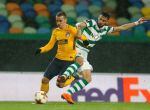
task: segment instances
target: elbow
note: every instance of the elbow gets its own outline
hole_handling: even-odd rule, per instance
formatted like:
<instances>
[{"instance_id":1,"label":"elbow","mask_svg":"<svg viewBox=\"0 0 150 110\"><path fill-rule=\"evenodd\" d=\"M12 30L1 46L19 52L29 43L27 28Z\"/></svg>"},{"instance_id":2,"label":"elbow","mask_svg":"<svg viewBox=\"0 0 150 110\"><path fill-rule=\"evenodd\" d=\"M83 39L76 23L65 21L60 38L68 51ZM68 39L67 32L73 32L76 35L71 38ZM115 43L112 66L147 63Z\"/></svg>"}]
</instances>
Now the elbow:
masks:
<instances>
[{"instance_id":1,"label":"elbow","mask_svg":"<svg viewBox=\"0 0 150 110\"><path fill-rule=\"evenodd\" d=\"M45 53L51 50L51 48L47 48L41 47L43 48L39 48L41 49L41 53Z\"/></svg>"}]
</instances>

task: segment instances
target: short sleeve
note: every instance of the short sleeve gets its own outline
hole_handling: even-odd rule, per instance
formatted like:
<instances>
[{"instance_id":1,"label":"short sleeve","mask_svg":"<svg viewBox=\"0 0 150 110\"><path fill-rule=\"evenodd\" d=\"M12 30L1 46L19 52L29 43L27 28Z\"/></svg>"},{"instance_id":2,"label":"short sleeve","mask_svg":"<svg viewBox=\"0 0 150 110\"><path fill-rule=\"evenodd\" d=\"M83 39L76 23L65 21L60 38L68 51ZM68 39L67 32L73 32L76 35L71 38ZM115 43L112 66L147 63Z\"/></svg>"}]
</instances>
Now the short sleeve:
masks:
<instances>
[{"instance_id":1,"label":"short sleeve","mask_svg":"<svg viewBox=\"0 0 150 110\"><path fill-rule=\"evenodd\" d=\"M112 33L114 31L114 27L107 26L106 31L107 29L107 33Z\"/></svg>"}]
</instances>

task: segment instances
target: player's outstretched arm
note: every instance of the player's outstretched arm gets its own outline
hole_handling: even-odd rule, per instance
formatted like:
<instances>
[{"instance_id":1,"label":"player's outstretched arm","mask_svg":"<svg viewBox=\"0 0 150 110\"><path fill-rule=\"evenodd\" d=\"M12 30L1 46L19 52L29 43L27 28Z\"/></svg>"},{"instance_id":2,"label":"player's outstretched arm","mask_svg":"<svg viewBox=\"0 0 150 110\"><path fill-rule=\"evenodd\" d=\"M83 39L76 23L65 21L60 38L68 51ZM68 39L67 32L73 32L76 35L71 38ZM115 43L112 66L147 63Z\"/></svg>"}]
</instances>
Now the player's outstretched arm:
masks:
<instances>
[{"instance_id":1,"label":"player's outstretched arm","mask_svg":"<svg viewBox=\"0 0 150 110\"><path fill-rule=\"evenodd\" d=\"M56 42L56 38L55 31L53 31L50 39L48 43L44 46L40 48L36 49L35 54L36 56L38 54L47 52L51 50L54 46Z\"/></svg>"},{"instance_id":2,"label":"player's outstretched arm","mask_svg":"<svg viewBox=\"0 0 150 110\"><path fill-rule=\"evenodd\" d=\"M138 20L138 21L126 24L120 26L114 27L114 31L121 31L126 30L133 27L137 26L144 23L145 21L146 23L146 21L143 17Z\"/></svg>"}]
</instances>

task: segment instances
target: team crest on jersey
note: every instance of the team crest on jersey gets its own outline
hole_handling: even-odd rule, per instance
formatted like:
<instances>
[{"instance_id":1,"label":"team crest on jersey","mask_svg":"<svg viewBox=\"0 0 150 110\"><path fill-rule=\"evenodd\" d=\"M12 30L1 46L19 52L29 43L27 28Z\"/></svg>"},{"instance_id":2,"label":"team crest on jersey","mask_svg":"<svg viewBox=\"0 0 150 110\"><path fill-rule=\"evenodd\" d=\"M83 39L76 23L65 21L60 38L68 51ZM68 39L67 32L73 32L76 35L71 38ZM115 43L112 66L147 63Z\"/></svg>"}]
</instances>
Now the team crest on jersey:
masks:
<instances>
[{"instance_id":1,"label":"team crest on jersey","mask_svg":"<svg viewBox=\"0 0 150 110\"><path fill-rule=\"evenodd\" d=\"M69 37L70 35L70 33L68 32L66 32L66 37Z\"/></svg>"}]
</instances>

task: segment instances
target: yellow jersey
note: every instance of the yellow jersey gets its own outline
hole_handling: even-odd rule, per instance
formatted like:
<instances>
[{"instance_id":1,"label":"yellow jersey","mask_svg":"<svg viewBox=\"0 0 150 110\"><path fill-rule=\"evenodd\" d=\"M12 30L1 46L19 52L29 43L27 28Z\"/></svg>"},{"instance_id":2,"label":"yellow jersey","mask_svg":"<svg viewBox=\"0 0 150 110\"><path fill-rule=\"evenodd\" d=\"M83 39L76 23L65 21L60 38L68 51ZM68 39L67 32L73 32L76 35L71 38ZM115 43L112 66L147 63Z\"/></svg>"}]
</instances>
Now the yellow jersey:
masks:
<instances>
[{"instance_id":1,"label":"yellow jersey","mask_svg":"<svg viewBox=\"0 0 150 110\"><path fill-rule=\"evenodd\" d=\"M57 41L58 49L57 47L57 52L55 57L61 60L72 61L74 60L76 53L75 46L75 42L76 38L77 30L76 28L70 25L67 25L67 27L65 29L55 28L52 32L51 38L47 45L44 45L46 46L39 48L41 49L41 53L43 53L51 50L54 46Z\"/></svg>"}]
</instances>

